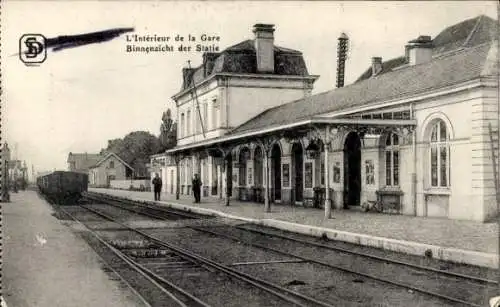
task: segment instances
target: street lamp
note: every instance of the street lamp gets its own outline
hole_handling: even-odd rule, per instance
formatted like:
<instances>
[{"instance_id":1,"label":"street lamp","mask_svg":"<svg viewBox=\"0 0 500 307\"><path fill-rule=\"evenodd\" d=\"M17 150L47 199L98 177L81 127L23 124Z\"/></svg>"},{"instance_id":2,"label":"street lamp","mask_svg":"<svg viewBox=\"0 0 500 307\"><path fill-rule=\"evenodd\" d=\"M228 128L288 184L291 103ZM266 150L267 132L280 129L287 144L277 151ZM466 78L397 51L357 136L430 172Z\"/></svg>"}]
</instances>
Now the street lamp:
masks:
<instances>
[{"instance_id":1,"label":"street lamp","mask_svg":"<svg viewBox=\"0 0 500 307\"><path fill-rule=\"evenodd\" d=\"M311 140L309 144L306 149L306 156L310 159L314 159L319 155L321 148L320 144L317 143L319 142L315 140Z\"/></svg>"}]
</instances>

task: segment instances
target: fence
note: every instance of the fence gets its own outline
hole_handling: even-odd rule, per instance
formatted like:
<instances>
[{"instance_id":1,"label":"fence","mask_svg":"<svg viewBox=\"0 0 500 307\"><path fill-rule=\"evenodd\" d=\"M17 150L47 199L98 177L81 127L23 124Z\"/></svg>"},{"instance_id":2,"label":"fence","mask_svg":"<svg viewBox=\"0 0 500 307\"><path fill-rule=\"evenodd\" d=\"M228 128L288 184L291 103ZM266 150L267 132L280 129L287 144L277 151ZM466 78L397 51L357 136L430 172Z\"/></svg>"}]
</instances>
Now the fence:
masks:
<instances>
[{"instance_id":1,"label":"fence","mask_svg":"<svg viewBox=\"0 0 500 307\"><path fill-rule=\"evenodd\" d=\"M142 179L140 180L111 180L110 183L110 188L116 189L127 190L151 191L151 184L149 179Z\"/></svg>"}]
</instances>

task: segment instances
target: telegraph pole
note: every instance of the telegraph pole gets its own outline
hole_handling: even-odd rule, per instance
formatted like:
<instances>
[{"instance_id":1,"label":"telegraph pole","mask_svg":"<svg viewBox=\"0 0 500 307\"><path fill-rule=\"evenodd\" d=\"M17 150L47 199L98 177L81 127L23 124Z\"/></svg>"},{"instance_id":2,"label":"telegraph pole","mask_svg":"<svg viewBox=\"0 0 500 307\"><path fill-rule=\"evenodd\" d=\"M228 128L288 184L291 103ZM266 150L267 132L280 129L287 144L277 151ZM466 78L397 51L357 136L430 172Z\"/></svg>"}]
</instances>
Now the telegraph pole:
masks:
<instances>
[{"instance_id":1,"label":"telegraph pole","mask_svg":"<svg viewBox=\"0 0 500 307\"><path fill-rule=\"evenodd\" d=\"M201 113L199 104L198 97L196 90L196 86L194 78L194 73L192 79L193 88L191 92L191 95L194 100L195 100L198 113L200 122L200 124L204 139L206 137L205 134L205 129ZM188 68L191 69L190 61L188 61Z\"/></svg>"},{"instance_id":2,"label":"telegraph pole","mask_svg":"<svg viewBox=\"0 0 500 307\"><path fill-rule=\"evenodd\" d=\"M497 31L496 35L497 51L497 77L497 95L498 105L497 103L498 111L497 109L498 114L497 118L498 118L496 131L497 135L497 154L496 158L493 151L492 155L496 159L496 163L497 167L493 172L498 172L500 159L500 57L498 54L498 50L500 50L500 40L498 36L500 33L500 2L497 1ZM499 189L499 184L497 176L495 176L496 180L495 183L495 187L497 206L497 217L498 221L497 223L498 231L497 235L498 245L498 262L499 268L497 268L498 272L497 273L499 284L500 286L500 212Z\"/></svg>"}]
</instances>

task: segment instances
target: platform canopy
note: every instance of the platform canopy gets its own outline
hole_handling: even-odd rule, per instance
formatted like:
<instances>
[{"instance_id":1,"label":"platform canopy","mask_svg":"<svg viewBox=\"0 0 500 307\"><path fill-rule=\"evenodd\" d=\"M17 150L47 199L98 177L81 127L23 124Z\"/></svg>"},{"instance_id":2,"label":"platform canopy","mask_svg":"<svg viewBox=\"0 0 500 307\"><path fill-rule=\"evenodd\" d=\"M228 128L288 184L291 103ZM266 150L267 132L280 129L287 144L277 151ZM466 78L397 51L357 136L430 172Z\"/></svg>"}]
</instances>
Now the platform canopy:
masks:
<instances>
[{"instance_id":1,"label":"platform canopy","mask_svg":"<svg viewBox=\"0 0 500 307\"><path fill-rule=\"evenodd\" d=\"M361 134L379 134L386 131L402 131L403 133L412 132L416 124L416 120L410 119L395 120L391 119L363 119L341 118L333 118L316 117L300 121L293 123L248 131L232 133L219 137L180 146L174 148L166 151L167 154L183 154L194 151L212 148L219 148L232 145L247 143L253 140L265 139L266 137L277 136L288 138L292 138L307 134L311 132L316 132L320 135L331 134L335 134L340 130L356 131Z\"/></svg>"}]
</instances>

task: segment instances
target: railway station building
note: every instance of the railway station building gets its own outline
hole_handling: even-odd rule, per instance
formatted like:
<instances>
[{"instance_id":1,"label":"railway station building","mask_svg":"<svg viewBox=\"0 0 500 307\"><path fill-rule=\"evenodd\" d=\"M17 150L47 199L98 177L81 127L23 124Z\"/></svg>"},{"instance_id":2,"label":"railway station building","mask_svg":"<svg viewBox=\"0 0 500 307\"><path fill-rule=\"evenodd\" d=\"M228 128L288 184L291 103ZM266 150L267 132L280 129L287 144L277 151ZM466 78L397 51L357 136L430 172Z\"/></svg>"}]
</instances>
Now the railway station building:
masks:
<instances>
[{"instance_id":1,"label":"railway station building","mask_svg":"<svg viewBox=\"0 0 500 307\"><path fill-rule=\"evenodd\" d=\"M485 221L497 215L498 141L499 126L498 73L498 22L484 15L449 26L434 37L424 35L409 39L407 46L401 46L401 57L384 61L381 57L373 57L371 66L354 83L317 94L311 94L317 76L309 73L302 52L274 45L274 25L255 24L253 39L243 41L218 53L205 53L200 67L182 69L182 89L172 97L177 106L178 145L164 154L153 156L151 162L162 174L165 192L179 195L191 193L191 179L196 172L203 182L202 197L223 198L228 206L233 199L263 203L263 210L269 210L272 203L292 205L316 206L323 209L328 219L335 210L365 208L379 203L383 212L418 216Z\"/></svg>"}]
</instances>

